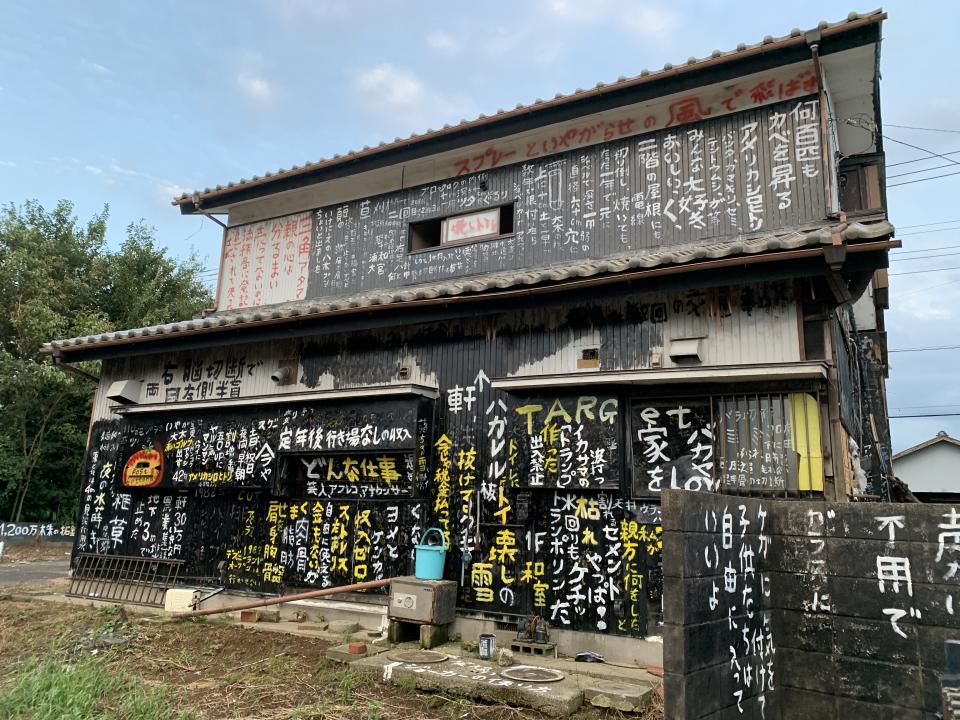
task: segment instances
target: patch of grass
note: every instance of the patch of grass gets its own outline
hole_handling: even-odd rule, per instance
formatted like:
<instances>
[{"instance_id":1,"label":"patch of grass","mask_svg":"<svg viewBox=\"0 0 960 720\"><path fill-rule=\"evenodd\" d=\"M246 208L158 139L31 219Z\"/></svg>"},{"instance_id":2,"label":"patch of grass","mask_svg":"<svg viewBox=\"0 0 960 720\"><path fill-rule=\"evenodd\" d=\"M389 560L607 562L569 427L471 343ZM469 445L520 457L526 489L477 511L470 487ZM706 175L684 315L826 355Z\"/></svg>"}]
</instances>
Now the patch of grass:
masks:
<instances>
[{"instance_id":1,"label":"patch of grass","mask_svg":"<svg viewBox=\"0 0 960 720\"><path fill-rule=\"evenodd\" d=\"M287 720L328 720L329 718L336 717L336 713L338 706L330 701L320 698L314 703L301 706L294 710Z\"/></svg>"},{"instance_id":2,"label":"patch of grass","mask_svg":"<svg viewBox=\"0 0 960 720\"><path fill-rule=\"evenodd\" d=\"M392 680L397 687L406 692L413 693L417 691L417 684L416 677L411 674L407 674L403 675L398 675Z\"/></svg>"},{"instance_id":3,"label":"patch of grass","mask_svg":"<svg viewBox=\"0 0 960 720\"><path fill-rule=\"evenodd\" d=\"M201 654L207 657L213 656L219 652L223 648L223 644L218 642L212 642L203 650Z\"/></svg>"},{"instance_id":4,"label":"patch of grass","mask_svg":"<svg viewBox=\"0 0 960 720\"><path fill-rule=\"evenodd\" d=\"M114 604L112 605L105 605L98 608L97 615L101 617L114 617L122 614L126 618L126 613L122 606L118 604Z\"/></svg>"},{"instance_id":5,"label":"patch of grass","mask_svg":"<svg viewBox=\"0 0 960 720\"><path fill-rule=\"evenodd\" d=\"M221 678L221 682L226 685L232 685L240 682L244 677L242 673L236 672L229 672Z\"/></svg>"},{"instance_id":6,"label":"patch of grass","mask_svg":"<svg viewBox=\"0 0 960 720\"><path fill-rule=\"evenodd\" d=\"M368 701L366 708L367 720L380 720L380 716L383 705L382 703L375 701Z\"/></svg>"},{"instance_id":7,"label":"patch of grass","mask_svg":"<svg viewBox=\"0 0 960 720\"><path fill-rule=\"evenodd\" d=\"M166 720L177 717L170 688L163 686L148 688L134 681L125 673L111 674L102 663L86 658L72 666L51 660L41 661L29 660L19 664L13 684L0 691L0 717L25 718L32 720ZM192 717L181 713L182 718Z\"/></svg>"},{"instance_id":8,"label":"patch of grass","mask_svg":"<svg viewBox=\"0 0 960 720\"><path fill-rule=\"evenodd\" d=\"M133 629L126 612L120 605L112 605L101 607L97 612L97 616L105 618L103 622L92 631L90 635L92 639L96 639L104 637L129 634Z\"/></svg>"},{"instance_id":9,"label":"patch of grass","mask_svg":"<svg viewBox=\"0 0 960 720\"><path fill-rule=\"evenodd\" d=\"M354 678L348 668L345 668L335 675L335 677L341 700L345 703L350 702L353 694Z\"/></svg>"}]
</instances>

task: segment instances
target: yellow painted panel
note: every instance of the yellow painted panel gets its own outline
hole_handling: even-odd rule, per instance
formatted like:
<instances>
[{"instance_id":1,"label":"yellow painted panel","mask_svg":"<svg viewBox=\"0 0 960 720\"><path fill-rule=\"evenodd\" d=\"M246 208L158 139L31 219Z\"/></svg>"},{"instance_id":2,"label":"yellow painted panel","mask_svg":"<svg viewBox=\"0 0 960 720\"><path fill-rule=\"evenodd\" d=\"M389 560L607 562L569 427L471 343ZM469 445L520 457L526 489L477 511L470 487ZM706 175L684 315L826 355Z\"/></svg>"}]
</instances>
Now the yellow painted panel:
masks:
<instances>
[{"instance_id":1,"label":"yellow painted panel","mask_svg":"<svg viewBox=\"0 0 960 720\"><path fill-rule=\"evenodd\" d=\"M798 488L802 491L823 491L823 461L820 426L819 406L815 395L803 393L792 393L789 397L791 413L791 431L794 450L798 453Z\"/></svg>"}]
</instances>

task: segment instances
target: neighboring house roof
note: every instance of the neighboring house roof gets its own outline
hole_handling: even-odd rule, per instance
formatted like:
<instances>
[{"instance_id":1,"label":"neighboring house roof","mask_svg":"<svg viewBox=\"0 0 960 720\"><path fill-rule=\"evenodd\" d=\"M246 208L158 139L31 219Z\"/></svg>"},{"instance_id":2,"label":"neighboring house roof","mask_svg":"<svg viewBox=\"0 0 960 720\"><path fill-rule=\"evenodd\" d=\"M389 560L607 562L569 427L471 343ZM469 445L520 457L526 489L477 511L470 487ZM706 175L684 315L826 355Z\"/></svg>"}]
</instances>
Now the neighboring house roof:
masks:
<instances>
[{"instance_id":1,"label":"neighboring house roof","mask_svg":"<svg viewBox=\"0 0 960 720\"><path fill-rule=\"evenodd\" d=\"M771 261L791 250L819 250L832 244L835 234L845 241L852 241L850 249L856 248L856 241L870 241L890 236L895 230L889 222L882 220L871 224L851 223L841 231L835 226L822 224L801 229L703 244L692 243L628 252L597 259L586 259L553 264L542 267L497 272L385 289L311 299L268 306L216 312L197 319L54 341L45 346L45 351L65 354L71 351L230 330L267 323L294 322L349 312L407 305L419 302L467 296L486 297L495 292L523 286L538 286L542 289L565 288L580 279L603 277L616 281L630 279L631 271L670 270L673 265L678 272L695 270L710 266L711 261L761 254L768 255Z\"/></svg>"},{"instance_id":2,"label":"neighboring house roof","mask_svg":"<svg viewBox=\"0 0 960 720\"><path fill-rule=\"evenodd\" d=\"M637 86L666 81L681 80L690 73L699 72L780 50L807 45L806 32L794 28L788 35L776 38L767 35L761 42L750 45L741 42L733 51L722 52L716 49L708 58L690 58L682 65L667 64L659 71L642 71L640 75L629 78L623 77L612 83L598 82L596 87L588 90L579 89L569 94L558 93L552 100L539 99L528 105L519 104L512 110L500 109L491 116L481 114L473 120L463 120L455 125L446 125L440 129L429 129L423 134L412 133L408 138L396 138L391 142L382 142L375 147L366 146L362 149L304 164L227 184L183 194L171 202L185 212L190 212L218 197L256 186L278 183L319 170L340 166L393 150L410 147L446 137L461 136L481 127L523 116L529 117L536 113L623 91ZM818 33L824 38L881 22L887 16L881 9L866 14L850 13L845 20L832 23L823 21L810 33Z\"/></svg>"},{"instance_id":3,"label":"neighboring house roof","mask_svg":"<svg viewBox=\"0 0 960 720\"><path fill-rule=\"evenodd\" d=\"M895 461L902 458L939 443L943 442L957 446L960 446L960 440L950 437L945 431L940 431L935 437L912 447L895 454L892 459Z\"/></svg>"}]
</instances>

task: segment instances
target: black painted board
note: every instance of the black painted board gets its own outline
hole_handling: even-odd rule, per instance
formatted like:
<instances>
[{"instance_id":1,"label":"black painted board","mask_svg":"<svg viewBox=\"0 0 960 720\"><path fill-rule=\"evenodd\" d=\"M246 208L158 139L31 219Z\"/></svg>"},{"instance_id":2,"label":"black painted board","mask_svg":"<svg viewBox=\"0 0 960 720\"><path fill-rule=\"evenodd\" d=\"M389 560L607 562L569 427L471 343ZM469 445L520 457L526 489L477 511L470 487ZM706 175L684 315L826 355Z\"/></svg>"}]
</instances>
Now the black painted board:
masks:
<instances>
[{"instance_id":1,"label":"black painted board","mask_svg":"<svg viewBox=\"0 0 960 720\"><path fill-rule=\"evenodd\" d=\"M519 475L519 487L545 489L618 491L621 483L619 400L616 396L598 395L518 396L512 397L511 435L517 443L518 463L524 470Z\"/></svg>"}]
</instances>

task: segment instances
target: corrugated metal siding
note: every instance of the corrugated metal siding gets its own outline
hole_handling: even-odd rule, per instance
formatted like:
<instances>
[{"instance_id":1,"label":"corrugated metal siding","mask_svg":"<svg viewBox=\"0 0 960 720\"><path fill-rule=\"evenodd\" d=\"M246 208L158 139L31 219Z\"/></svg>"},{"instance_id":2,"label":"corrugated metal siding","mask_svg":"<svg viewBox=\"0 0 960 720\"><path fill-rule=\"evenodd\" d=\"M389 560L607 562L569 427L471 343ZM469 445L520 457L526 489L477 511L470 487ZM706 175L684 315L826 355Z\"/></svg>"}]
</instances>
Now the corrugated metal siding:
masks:
<instances>
[{"instance_id":1,"label":"corrugated metal siding","mask_svg":"<svg viewBox=\"0 0 960 720\"><path fill-rule=\"evenodd\" d=\"M315 212L314 255L308 290L311 297L400 285L585 258L597 258L628 250L717 239L802 225L825 217L822 171L818 159L802 141L805 137L820 142L815 100L810 98L553 156L438 183L320 209ZM515 234L503 238L415 253L407 252L409 222L448 216L511 202L515 204ZM746 208L748 191L754 190L760 207L752 221ZM780 187L775 177L792 178ZM776 195L777 188L787 193L782 199Z\"/></svg>"},{"instance_id":2,"label":"corrugated metal siding","mask_svg":"<svg viewBox=\"0 0 960 720\"><path fill-rule=\"evenodd\" d=\"M324 504L324 512L347 510L351 518L403 512L397 547L408 549L426 524L446 527L453 538L446 572L461 581L461 605L491 612L546 614L554 627L643 635L659 613L660 580L656 501L634 497L628 423L629 397L669 397L670 387L625 390L583 386L559 391L548 389L512 393L492 388L490 378L523 375L582 373L576 364L585 348L598 348L601 370L647 369L655 352L669 368L668 342L675 337L705 336L706 365L798 361L795 308L789 282L711 290L619 296L586 303L559 303L510 313L412 326L125 360L104 364L104 381L132 378L159 385L151 401L161 401L169 390L197 392L197 382L223 382L244 367L245 379L236 386L239 397L399 383L435 385L441 393L432 410L432 426L417 451L427 491L409 499L335 499ZM348 402L331 403L320 397L315 402L199 411L172 403L170 411L121 420L114 415L95 428L94 455L85 475L83 541L100 552L161 552L188 559L190 574L211 574L220 557L228 557L240 587L271 590L281 582L302 582L305 577L290 558L299 557L294 535L307 532L302 507L313 507L314 500L293 499L261 484L252 492L238 492L230 462L237 440L249 449L243 428L257 421L279 456L285 418L298 407L311 430L345 429ZM122 448L152 446L178 452L184 428L206 445L226 443L222 462L213 454L202 470L231 477L224 485L198 489L185 486L141 492L123 489L129 499L112 501L113 488L105 463L115 470L129 461ZM531 488L534 440L556 430L565 420L547 421L559 401L571 416L583 398L615 410L612 422L605 425L598 410L577 432L577 441L590 440L576 456L593 458L600 449L604 469L577 483ZM161 518L179 516L176 537L152 529L149 543L123 534L123 517L136 529L154 508ZM301 365L297 384L277 388L268 377L278 364L295 356ZM554 542L573 548L597 568L580 585L566 561L573 557L555 550ZM537 605L533 581L518 578L541 562L546 604ZM494 553L512 549L516 543L516 558L496 566L487 585L483 577ZM528 435L520 407L540 405L534 431ZM268 560L267 549L270 535L283 538L281 560ZM371 397L354 404L375 415L389 403ZM287 503L297 517L269 518L277 503ZM310 584L358 579L348 571ZM389 572L410 572L402 555ZM446 442L448 468L442 468L441 443ZM624 548L628 539L639 551L632 557ZM462 547L473 553L470 562L461 562ZM686 398L696 390L685 386L677 395ZM497 485L497 468L510 474ZM641 588L629 600L625 588ZM104 418L104 402L98 401L97 412ZM121 532L114 544L114 520ZM510 515L497 516L507 503ZM222 532L196 529L221 526Z\"/></svg>"},{"instance_id":3,"label":"corrugated metal siding","mask_svg":"<svg viewBox=\"0 0 960 720\"><path fill-rule=\"evenodd\" d=\"M663 368L676 366L669 356L670 340L703 337L703 366L800 361L796 308L788 282L669 293L652 293L596 301L587 306L563 303L528 309L517 313L361 333L232 346L215 353L170 353L105 361L101 389L116 379L143 379L141 404L164 404L168 392L175 392L178 401L229 399L233 387L237 398L402 383L445 388L465 381L453 368L464 362L491 377L529 376L583 372L576 365L585 349L597 348L602 370L632 370L650 368L652 353L659 353ZM305 356L311 357L294 384L279 386L269 378L277 367ZM111 418L110 402L99 395L94 406L94 419ZM241 367L239 382L230 384L229 366ZM407 378L400 378L401 367L409 371Z\"/></svg>"}]
</instances>

